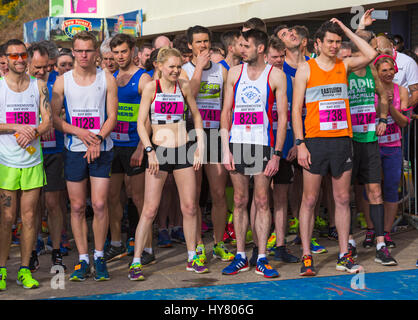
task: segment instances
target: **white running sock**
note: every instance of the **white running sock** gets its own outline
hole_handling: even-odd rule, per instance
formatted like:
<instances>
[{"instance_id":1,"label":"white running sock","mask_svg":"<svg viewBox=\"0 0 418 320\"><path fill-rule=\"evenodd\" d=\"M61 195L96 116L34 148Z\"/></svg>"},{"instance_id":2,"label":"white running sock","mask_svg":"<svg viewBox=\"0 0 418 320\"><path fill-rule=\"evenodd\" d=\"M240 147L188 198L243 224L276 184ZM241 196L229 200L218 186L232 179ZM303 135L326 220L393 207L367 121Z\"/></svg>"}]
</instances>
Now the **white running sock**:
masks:
<instances>
[{"instance_id":1,"label":"white running sock","mask_svg":"<svg viewBox=\"0 0 418 320\"><path fill-rule=\"evenodd\" d=\"M138 263L141 264L141 258L133 258L133 260L132 264Z\"/></svg>"},{"instance_id":2,"label":"white running sock","mask_svg":"<svg viewBox=\"0 0 418 320\"><path fill-rule=\"evenodd\" d=\"M122 245L122 241L111 241L111 246L117 247L121 247Z\"/></svg>"},{"instance_id":3,"label":"white running sock","mask_svg":"<svg viewBox=\"0 0 418 320\"><path fill-rule=\"evenodd\" d=\"M94 250L94 260L97 260L99 258L104 257L104 251L102 251Z\"/></svg>"},{"instance_id":4,"label":"white running sock","mask_svg":"<svg viewBox=\"0 0 418 320\"><path fill-rule=\"evenodd\" d=\"M188 251L188 262L192 261L194 257L196 254L196 252L194 251Z\"/></svg>"},{"instance_id":5,"label":"white running sock","mask_svg":"<svg viewBox=\"0 0 418 320\"><path fill-rule=\"evenodd\" d=\"M376 246L377 250L379 250L384 246L386 245L385 242L380 242L379 244L378 242Z\"/></svg>"},{"instance_id":6,"label":"white running sock","mask_svg":"<svg viewBox=\"0 0 418 320\"><path fill-rule=\"evenodd\" d=\"M354 239L350 239L352 240L349 240L349 244L350 244L354 247L356 247L356 243Z\"/></svg>"},{"instance_id":7,"label":"white running sock","mask_svg":"<svg viewBox=\"0 0 418 320\"><path fill-rule=\"evenodd\" d=\"M87 264L89 264L89 255L87 254L83 254L79 255L79 261L83 261L82 260L86 261Z\"/></svg>"},{"instance_id":8,"label":"white running sock","mask_svg":"<svg viewBox=\"0 0 418 320\"><path fill-rule=\"evenodd\" d=\"M153 252L152 248L144 248L144 251L150 254L154 253Z\"/></svg>"},{"instance_id":9,"label":"white running sock","mask_svg":"<svg viewBox=\"0 0 418 320\"><path fill-rule=\"evenodd\" d=\"M258 254L257 263L260 259L265 258L266 258L266 254Z\"/></svg>"},{"instance_id":10,"label":"white running sock","mask_svg":"<svg viewBox=\"0 0 418 320\"><path fill-rule=\"evenodd\" d=\"M239 253L241 256L241 258L246 259L246 253L244 252L237 252L237 256Z\"/></svg>"}]
</instances>

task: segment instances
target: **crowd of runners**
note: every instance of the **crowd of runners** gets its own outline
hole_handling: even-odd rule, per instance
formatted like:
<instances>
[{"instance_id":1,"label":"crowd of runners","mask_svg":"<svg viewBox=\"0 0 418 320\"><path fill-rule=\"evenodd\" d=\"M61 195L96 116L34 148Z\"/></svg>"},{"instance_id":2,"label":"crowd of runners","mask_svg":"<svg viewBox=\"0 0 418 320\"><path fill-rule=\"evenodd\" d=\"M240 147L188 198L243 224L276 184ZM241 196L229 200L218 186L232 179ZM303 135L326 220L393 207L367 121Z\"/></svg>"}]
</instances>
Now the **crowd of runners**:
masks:
<instances>
[{"instance_id":1,"label":"crowd of runners","mask_svg":"<svg viewBox=\"0 0 418 320\"><path fill-rule=\"evenodd\" d=\"M209 272L208 253L225 262L222 275L233 275L253 268L266 279L280 276L267 259L300 264L300 276L315 276L314 255L327 252L314 236L314 228L326 226L325 236L338 242L337 270L353 273L361 272L363 268L357 258L358 247L353 236L353 227L358 221L367 232L362 247L375 249L375 262L387 266L398 265L391 252L397 246L390 235L398 209L398 192L403 162L401 129L413 123L404 111L418 104L418 68L415 54L399 46L400 41L387 35L374 35L370 9L364 15L357 30L352 30L335 18L325 22L311 36L306 26L277 26L270 35L264 22L256 17L246 21L239 30L225 31L216 43L210 30L203 26L194 26L171 40L164 35L137 47L136 39L126 34L119 34L99 44L93 33L82 31L73 37L71 49L61 48L49 41L28 44L16 39L7 40L0 48L0 273L0 290L7 290L7 263L11 246L20 244L21 260L16 282L26 288L38 288L39 284L32 275L39 267L38 255L50 250L53 265L68 272L70 281L84 281L93 269L95 281L110 280L107 263L128 256L133 257L126 275L133 281L146 279L143 265L157 263L153 246L171 247L173 241L186 244L185 269L199 274ZM79 256L73 269L68 271L63 256L68 255L70 234ZM289 233L296 233L294 243L302 245L302 255L290 252L285 239ZM213 248L206 248L201 235L209 226L213 233ZM94 252L89 254L90 215ZM41 234L47 226L49 236L45 244ZM251 254L247 256L245 245L254 242ZM236 252L232 253L225 243L235 244ZM326 217L317 212L326 207ZM153 236L155 226L159 230L157 239Z\"/></svg>"}]
</instances>

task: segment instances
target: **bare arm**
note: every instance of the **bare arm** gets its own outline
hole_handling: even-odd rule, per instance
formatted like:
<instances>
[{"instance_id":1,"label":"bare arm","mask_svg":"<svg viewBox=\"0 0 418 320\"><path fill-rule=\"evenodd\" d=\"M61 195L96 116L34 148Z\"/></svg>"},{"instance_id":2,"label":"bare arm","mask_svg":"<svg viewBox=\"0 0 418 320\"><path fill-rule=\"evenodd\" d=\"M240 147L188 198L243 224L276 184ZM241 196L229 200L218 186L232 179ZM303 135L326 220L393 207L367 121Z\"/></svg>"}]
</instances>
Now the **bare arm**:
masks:
<instances>
[{"instance_id":1,"label":"bare arm","mask_svg":"<svg viewBox=\"0 0 418 320\"><path fill-rule=\"evenodd\" d=\"M295 77L293 91L292 114L292 122L294 134L295 139L303 140L304 137L303 132L302 109L304 101L307 82L309 78L310 72L309 64L305 62L298 68ZM306 169L308 169L311 163L310 158L310 154L304 142L297 147L298 161L299 164Z\"/></svg>"},{"instance_id":2,"label":"bare arm","mask_svg":"<svg viewBox=\"0 0 418 320\"><path fill-rule=\"evenodd\" d=\"M107 119L103 124L99 133L103 138L108 137L113 130L117 123L118 101L118 89L117 84L115 79L109 72L105 71L106 73L107 90L106 103L106 107Z\"/></svg>"},{"instance_id":3,"label":"bare arm","mask_svg":"<svg viewBox=\"0 0 418 320\"><path fill-rule=\"evenodd\" d=\"M342 22L335 18L330 21L338 24L344 32L347 37L355 44L360 51L361 55L355 57L351 57L344 59L344 63L346 66L347 74L353 71L355 71L366 66L376 57L377 53L368 43L353 32L342 23Z\"/></svg>"},{"instance_id":4,"label":"bare arm","mask_svg":"<svg viewBox=\"0 0 418 320\"><path fill-rule=\"evenodd\" d=\"M278 117L277 131L276 138L275 150L282 150L286 138L287 126L288 119L287 118L288 111L287 92L287 85L286 76L282 70L274 68L270 77L275 76L274 81L275 88L277 109Z\"/></svg>"},{"instance_id":5,"label":"bare arm","mask_svg":"<svg viewBox=\"0 0 418 320\"><path fill-rule=\"evenodd\" d=\"M40 96L40 113L42 121L37 129L39 134L41 135L49 131L52 126L53 121L52 120L52 114L51 107L49 99L49 91L47 87L46 82L41 80L38 80L38 84Z\"/></svg>"}]
</instances>

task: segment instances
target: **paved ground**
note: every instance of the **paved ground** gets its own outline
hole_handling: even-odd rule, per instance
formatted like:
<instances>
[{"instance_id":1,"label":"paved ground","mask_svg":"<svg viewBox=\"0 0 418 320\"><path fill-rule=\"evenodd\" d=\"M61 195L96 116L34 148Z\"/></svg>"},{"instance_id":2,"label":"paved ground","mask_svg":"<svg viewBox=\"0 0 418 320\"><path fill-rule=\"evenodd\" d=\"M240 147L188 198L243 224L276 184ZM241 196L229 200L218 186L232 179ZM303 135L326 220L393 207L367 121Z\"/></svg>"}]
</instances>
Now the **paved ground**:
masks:
<instances>
[{"instance_id":1,"label":"paved ground","mask_svg":"<svg viewBox=\"0 0 418 320\"><path fill-rule=\"evenodd\" d=\"M361 247L365 231L357 230L355 237L359 247L358 260L365 268L364 278L356 278L335 270L337 251L337 243L320 237L319 242L328 249L328 253L314 256L315 267L318 273L317 277L308 279L299 277L300 264L286 264L270 259L271 264L280 272L280 278L273 280L268 280L254 273L254 269L234 276L225 276L220 273L227 263L212 259L208 253L210 273L199 275L185 270L186 252L185 245L177 244L173 248L165 249L155 248L158 263L144 268L145 281L133 282L128 280L128 265L131 261L131 256L108 264L111 280L106 282L95 282L91 277L83 283L74 283L67 280L77 258L76 250L72 250L69 256L63 258L70 270L63 279L50 274L50 254L40 256L41 268L33 275L40 283L40 288L33 290L24 290L16 284L17 270L19 266L19 247L12 248L8 265L7 291L0 293L0 299L11 300L46 299L54 298L89 299L207 299L347 299L361 298L380 299L384 297L394 299L418 299L418 270L415 266L418 256L418 230L409 228L392 236L398 247L391 250L400 265L392 267L384 267L374 262L375 249L366 250ZM354 291L350 289L352 281L361 285L363 279L365 283L365 291ZM212 249L211 233L206 233L204 239L208 252ZM293 254L300 255L301 251L299 245L288 246ZM267 290L257 290L262 296L254 295L254 287ZM252 246L248 245L246 254L251 255ZM291 241L295 236L289 235L286 240Z\"/></svg>"}]
</instances>

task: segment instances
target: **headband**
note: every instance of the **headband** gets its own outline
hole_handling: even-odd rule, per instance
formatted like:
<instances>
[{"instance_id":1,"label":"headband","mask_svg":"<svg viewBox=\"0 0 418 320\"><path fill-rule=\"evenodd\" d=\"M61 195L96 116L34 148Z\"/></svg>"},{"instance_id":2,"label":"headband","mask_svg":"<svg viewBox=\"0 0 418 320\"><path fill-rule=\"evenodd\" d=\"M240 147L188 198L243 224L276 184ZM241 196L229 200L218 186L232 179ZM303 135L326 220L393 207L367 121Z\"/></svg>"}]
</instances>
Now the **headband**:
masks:
<instances>
[{"instance_id":1,"label":"headband","mask_svg":"<svg viewBox=\"0 0 418 320\"><path fill-rule=\"evenodd\" d=\"M394 63L395 73L399 72L398 71L398 69L396 61L392 56L383 54L383 55L376 56L378 57L374 60L373 65L377 65L376 64L379 59L386 58L390 58Z\"/></svg>"}]
</instances>

